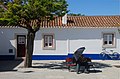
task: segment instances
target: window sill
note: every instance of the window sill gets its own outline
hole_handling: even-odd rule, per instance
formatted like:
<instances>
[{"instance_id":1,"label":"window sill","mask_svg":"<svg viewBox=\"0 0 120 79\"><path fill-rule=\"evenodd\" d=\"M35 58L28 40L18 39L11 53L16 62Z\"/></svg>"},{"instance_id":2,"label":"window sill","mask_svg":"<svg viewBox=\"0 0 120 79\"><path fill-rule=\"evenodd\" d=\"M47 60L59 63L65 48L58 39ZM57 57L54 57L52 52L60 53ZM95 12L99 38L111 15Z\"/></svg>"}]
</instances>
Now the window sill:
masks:
<instances>
[{"instance_id":1,"label":"window sill","mask_svg":"<svg viewBox=\"0 0 120 79\"><path fill-rule=\"evenodd\" d=\"M43 47L43 50L55 50L55 48L53 47Z\"/></svg>"},{"instance_id":2,"label":"window sill","mask_svg":"<svg viewBox=\"0 0 120 79\"><path fill-rule=\"evenodd\" d=\"M115 48L117 46L113 45L104 45L101 47L106 48Z\"/></svg>"}]
</instances>

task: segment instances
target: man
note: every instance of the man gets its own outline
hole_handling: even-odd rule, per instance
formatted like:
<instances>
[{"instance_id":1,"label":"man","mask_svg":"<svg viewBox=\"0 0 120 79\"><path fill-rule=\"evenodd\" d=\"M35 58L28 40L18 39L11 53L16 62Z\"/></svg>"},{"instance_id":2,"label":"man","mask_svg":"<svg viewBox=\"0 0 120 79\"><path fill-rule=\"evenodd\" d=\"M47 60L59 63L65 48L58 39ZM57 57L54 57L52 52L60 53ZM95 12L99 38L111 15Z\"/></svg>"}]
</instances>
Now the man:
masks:
<instances>
[{"instance_id":1,"label":"man","mask_svg":"<svg viewBox=\"0 0 120 79\"><path fill-rule=\"evenodd\" d=\"M82 54L85 49L85 47L80 47L82 48L77 49L77 51L75 51L73 59L76 61L77 66L76 70L78 75L80 68L80 66L85 66L85 68L84 72L87 73L88 73L89 65L88 64L88 60L91 61L91 59L87 58L85 58Z\"/></svg>"},{"instance_id":2,"label":"man","mask_svg":"<svg viewBox=\"0 0 120 79\"><path fill-rule=\"evenodd\" d=\"M81 73L79 72L80 70L80 66L85 66L84 72L87 73L89 73L89 70L88 59L86 58L82 55L81 54L79 58L77 62L76 60L77 67L76 70L77 74Z\"/></svg>"}]
</instances>

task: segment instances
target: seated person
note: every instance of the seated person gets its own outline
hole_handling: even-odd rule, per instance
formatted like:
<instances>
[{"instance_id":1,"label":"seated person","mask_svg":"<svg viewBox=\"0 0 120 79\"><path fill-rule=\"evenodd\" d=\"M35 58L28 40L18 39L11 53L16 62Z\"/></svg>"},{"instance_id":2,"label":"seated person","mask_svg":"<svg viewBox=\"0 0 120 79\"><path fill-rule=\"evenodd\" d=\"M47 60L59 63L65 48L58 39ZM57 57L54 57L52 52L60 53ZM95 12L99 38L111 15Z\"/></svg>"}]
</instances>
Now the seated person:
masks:
<instances>
[{"instance_id":1,"label":"seated person","mask_svg":"<svg viewBox=\"0 0 120 79\"><path fill-rule=\"evenodd\" d=\"M76 70L78 75L80 68L80 66L85 66L85 70L84 71L85 73L89 73L88 69L89 69L88 61L89 62L91 62L91 59L87 58L86 58L82 55L81 54L79 58L76 62L77 66ZM75 58L73 58L73 59L75 63Z\"/></svg>"}]
</instances>

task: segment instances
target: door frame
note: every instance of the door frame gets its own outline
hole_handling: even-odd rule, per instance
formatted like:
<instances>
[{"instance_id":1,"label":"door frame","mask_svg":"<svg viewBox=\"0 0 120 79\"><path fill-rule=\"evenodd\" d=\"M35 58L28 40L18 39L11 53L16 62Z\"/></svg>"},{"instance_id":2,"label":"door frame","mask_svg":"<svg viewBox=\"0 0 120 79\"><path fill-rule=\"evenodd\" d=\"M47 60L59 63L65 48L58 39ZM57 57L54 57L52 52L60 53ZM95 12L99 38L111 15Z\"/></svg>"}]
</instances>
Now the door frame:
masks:
<instances>
[{"instance_id":1,"label":"door frame","mask_svg":"<svg viewBox=\"0 0 120 79\"><path fill-rule=\"evenodd\" d=\"M15 59L25 59L25 57L17 57L17 36L20 35L25 35L26 39L26 41L27 43L27 37L26 33L15 33L15 46L16 50L14 51L16 51L15 55ZM26 46L26 45L25 43L25 48Z\"/></svg>"}]
</instances>

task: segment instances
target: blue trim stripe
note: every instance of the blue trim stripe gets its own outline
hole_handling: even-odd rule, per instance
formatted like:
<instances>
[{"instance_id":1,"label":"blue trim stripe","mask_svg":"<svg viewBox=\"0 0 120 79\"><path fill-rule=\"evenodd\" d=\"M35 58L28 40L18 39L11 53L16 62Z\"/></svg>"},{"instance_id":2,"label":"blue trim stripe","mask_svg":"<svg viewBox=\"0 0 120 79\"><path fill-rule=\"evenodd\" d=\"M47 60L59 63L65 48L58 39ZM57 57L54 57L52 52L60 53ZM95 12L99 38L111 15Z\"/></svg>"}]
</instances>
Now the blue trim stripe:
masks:
<instances>
[{"instance_id":1,"label":"blue trim stripe","mask_svg":"<svg viewBox=\"0 0 120 79\"><path fill-rule=\"evenodd\" d=\"M99 54L83 54L84 56L90 58L94 60L101 60L101 58Z\"/></svg>"},{"instance_id":2,"label":"blue trim stripe","mask_svg":"<svg viewBox=\"0 0 120 79\"><path fill-rule=\"evenodd\" d=\"M0 60L14 60L15 59L15 55L0 55Z\"/></svg>"},{"instance_id":3,"label":"blue trim stripe","mask_svg":"<svg viewBox=\"0 0 120 79\"><path fill-rule=\"evenodd\" d=\"M96 60L101 60L100 54L83 54L85 58L86 57L91 58L91 59ZM68 57L73 57L73 54L68 54Z\"/></svg>"},{"instance_id":4,"label":"blue trim stripe","mask_svg":"<svg viewBox=\"0 0 120 79\"><path fill-rule=\"evenodd\" d=\"M73 54L70 54L66 55L33 55L32 59L35 60L64 60L68 57L73 57ZM101 54L83 54L84 56L92 59L93 60L120 60L120 59L116 58L115 59L111 59L111 58L107 56L104 58L99 55Z\"/></svg>"},{"instance_id":5,"label":"blue trim stripe","mask_svg":"<svg viewBox=\"0 0 120 79\"><path fill-rule=\"evenodd\" d=\"M32 58L34 60L65 60L67 56L68 55L33 55Z\"/></svg>"},{"instance_id":6,"label":"blue trim stripe","mask_svg":"<svg viewBox=\"0 0 120 79\"><path fill-rule=\"evenodd\" d=\"M73 57L73 54L70 54L66 55L33 55L32 58L34 60L64 60L68 57ZM92 59L93 60L113 60L111 58L107 56L104 58L99 55L101 54L83 54L84 56ZM15 55L0 55L0 60L14 60L15 59ZM116 60L120 60L120 57L119 59L117 58L113 59Z\"/></svg>"}]
</instances>

